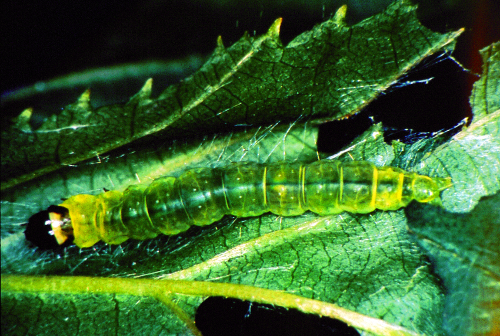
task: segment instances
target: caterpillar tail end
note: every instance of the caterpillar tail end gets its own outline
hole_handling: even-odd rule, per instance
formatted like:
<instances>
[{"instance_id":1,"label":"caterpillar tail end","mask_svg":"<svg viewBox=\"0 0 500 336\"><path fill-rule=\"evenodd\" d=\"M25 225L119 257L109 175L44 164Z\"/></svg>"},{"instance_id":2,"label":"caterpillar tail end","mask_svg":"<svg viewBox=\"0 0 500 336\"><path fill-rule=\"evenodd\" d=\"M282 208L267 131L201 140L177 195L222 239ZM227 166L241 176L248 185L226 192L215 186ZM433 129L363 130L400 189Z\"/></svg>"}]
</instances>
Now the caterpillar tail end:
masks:
<instances>
[{"instance_id":1,"label":"caterpillar tail end","mask_svg":"<svg viewBox=\"0 0 500 336\"><path fill-rule=\"evenodd\" d=\"M449 177L445 178L432 178L436 186L436 197L429 201L428 203L434 206L443 207L442 200L440 196L440 193L446 189L450 188L453 184L452 181L453 180Z\"/></svg>"},{"instance_id":2,"label":"caterpillar tail end","mask_svg":"<svg viewBox=\"0 0 500 336\"><path fill-rule=\"evenodd\" d=\"M437 187L439 191L440 192L446 189L447 189L453 185L451 177L446 177L448 178L433 178L433 179L436 183Z\"/></svg>"},{"instance_id":3,"label":"caterpillar tail end","mask_svg":"<svg viewBox=\"0 0 500 336\"><path fill-rule=\"evenodd\" d=\"M450 187L452 183L450 178L433 178L426 176L418 175L414 178L412 186L413 194L413 199L421 203L426 203L434 205L442 206L440 197L441 191L442 191Z\"/></svg>"}]
</instances>

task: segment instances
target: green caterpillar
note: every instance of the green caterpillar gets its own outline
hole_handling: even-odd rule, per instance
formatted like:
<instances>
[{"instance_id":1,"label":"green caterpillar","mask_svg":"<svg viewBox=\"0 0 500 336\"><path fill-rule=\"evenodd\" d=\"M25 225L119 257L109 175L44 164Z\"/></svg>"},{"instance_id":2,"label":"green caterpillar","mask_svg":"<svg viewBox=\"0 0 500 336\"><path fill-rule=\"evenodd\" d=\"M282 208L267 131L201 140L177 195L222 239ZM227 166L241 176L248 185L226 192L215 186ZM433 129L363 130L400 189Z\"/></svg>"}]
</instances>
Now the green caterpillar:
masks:
<instances>
[{"instance_id":1,"label":"green caterpillar","mask_svg":"<svg viewBox=\"0 0 500 336\"><path fill-rule=\"evenodd\" d=\"M80 247L89 247L101 240L109 244L120 244L129 238L142 239L154 238L159 234L174 235L186 230L192 225L204 226L220 220L225 214L239 217L256 216L269 212L283 216L297 216L309 210L321 215L329 215L347 211L353 213L369 213L376 209L395 210L407 205L413 200L424 203L441 204L439 192L451 186L450 178L432 178L393 167L378 167L366 161L344 163L333 160L323 160L311 164L289 163L259 164L235 164L222 168L201 168L188 170L178 177L167 176L157 179L149 185L132 185L123 192L109 191L96 196L82 194L71 197L59 205L69 210L64 221L70 223L73 229L74 243Z\"/></svg>"}]
</instances>

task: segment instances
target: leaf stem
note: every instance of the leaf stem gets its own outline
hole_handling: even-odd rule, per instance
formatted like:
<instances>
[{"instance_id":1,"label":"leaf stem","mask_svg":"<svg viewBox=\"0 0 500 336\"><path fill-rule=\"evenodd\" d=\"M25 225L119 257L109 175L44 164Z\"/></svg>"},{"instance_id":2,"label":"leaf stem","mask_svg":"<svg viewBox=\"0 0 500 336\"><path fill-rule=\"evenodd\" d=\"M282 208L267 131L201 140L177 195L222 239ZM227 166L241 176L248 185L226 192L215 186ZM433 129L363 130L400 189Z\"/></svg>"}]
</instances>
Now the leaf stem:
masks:
<instances>
[{"instance_id":1,"label":"leaf stem","mask_svg":"<svg viewBox=\"0 0 500 336\"><path fill-rule=\"evenodd\" d=\"M134 279L65 276L34 276L2 275L1 281L2 292L22 292L59 294L63 293L82 294L119 294L154 297L165 303L170 300L168 296L173 293L178 294L200 296L217 296L228 297L291 308L304 312L337 319L343 321L356 328L379 335L402 336L415 336L419 334L399 326L343 308L333 304L311 299L288 293L244 285L195 281L172 280Z\"/></svg>"}]
</instances>

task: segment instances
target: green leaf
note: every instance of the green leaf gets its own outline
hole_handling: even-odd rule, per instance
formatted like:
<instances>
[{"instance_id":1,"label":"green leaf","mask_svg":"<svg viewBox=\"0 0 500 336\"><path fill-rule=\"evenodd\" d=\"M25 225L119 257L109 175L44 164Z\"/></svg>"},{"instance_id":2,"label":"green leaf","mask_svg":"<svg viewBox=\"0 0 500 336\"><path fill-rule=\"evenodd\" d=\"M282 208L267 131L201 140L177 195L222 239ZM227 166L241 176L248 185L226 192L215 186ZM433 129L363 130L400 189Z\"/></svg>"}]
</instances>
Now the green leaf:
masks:
<instances>
[{"instance_id":1,"label":"green leaf","mask_svg":"<svg viewBox=\"0 0 500 336\"><path fill-rule=\"evenodd\" d=\"M179 236L162 238L141 243L131 242L118 247L98 246L94 249L79 251L76 247L69 249L63 259L56 259L54 254L39 255L30 261L32 250L16 242L2 248L2 267L4 271L43 274L99 275L125 278L152 277L168 292L170 283L160 284L166 279L208 281L200 295L227 295L222 292L210 292L211 282L251 285L254 289L243 288L232 294L237 297L293 307L283 296L283 291L319 301L301 306L304 311L339 318L345 315L314 310L313 306L329 311L329 302L365 315L382 318L393 325L377 330L382 322L374 322L366 316L358 315L344 319L350 324L380 335L388 335L402 326L419 332L434 333L440 329L444 294L425 259L406 232L406 220L403 211L391 212L377 212L367 215L344 215L323 217L309 214L297 217L283 218L272 215L236 220L233 224L230 219L206 228L195 228ZM245 152L262 159L261 154L269 161L274 157L266 154L268 147L271 153L297 153L314 152L305 140L315 139L303 124L292 127L276 127L259 141L259 146ZM393 148L385 144L378 124L351 145L355 148L338 159L352 160L347 154L359 160L364 155L379 162L390 162L394 156ZM198 302L184 292L179 296L174 296L175 306L191 316ZM49 278L47 288L39 289L30 285L22 291L46 292L48 287L57 289L51 293L75 293L58 285L54 286ZM254 292L258 287L275 290L261 297L255 297ZM7 299L22 303L25 297L10 293ZM226 145L223 151L231 157L239 151ZM91 282L97 286L107 278L93 278ZM209 141L210 148L220 148L217 141ZM286 148L289 143L294 150L277 151L276 148ZM99 331L106 326L96 322L95 329ZM95 294L97 290L76 286ZM130 311L130 306L119 306L121 310ZM168 320L178 325L179 317ZM120 294L114 288L108 294ZM184 158L189 156L182 152L177 154ZM115 288L124 288L124 284L117 284ZM159 308L151 311L162 314ZM14 278L14 284L23 283ZM147 324L138 322L145 329ZM18 252L9 251L9 246ZM275 159L283 160L279 154ZM227 138L221 140L227 144Z\"/></svg>"},{"instance_id":2,"label":"green leaf","mask_svg":"<svg viewBox=\"0 0 500 336\"><path fill-rule=\"evenodd\" d=\"M146 144L161 138L167 139L231 130L236 125L266 125L275 121L288 121L306 117L335 119L355 113L365 106L425 57L437 52L445 52L453 49L454 41L461 31L445 34L434 33L419 24L413 7L402 1L395 3L384 12L350 27L344 23L345 7L341 8L333 18L298 36L284 47L279 40L280 19L276 20L267 33L259 37L245 36L227 50L220 39L212 56L196 73L179 84L169 87L156 99L151 99L151 79L127 104L102 107L94 110L91 105L89 91L85 92L77 102L66 107L62 113L47 120L40 129L31 132L26 122L30 112L23 114L12 127L2 132L2 190L45 173L103 154L136 141Z\"/></svg>"},{"instance_id":3,"label":"green leaf","mask_svg":"<svg viewBox=\"0 0 500 336\"><path fill-rule=\"evenodd\" d=\"M470 126L465 128L446 143L437 148L427 159L423 160L422 165L434 168L422 170L426 173L434 173L441 176L451 176L453 180L453 187L444 192L444 205L447 210L454 212L467 212L473 209L481 197L495 194L500 188L500 112L498 102L498 95L500 91L499 76L499 64L498 43L482 50L483 56L491 52L491 56L485 63L483 77L475 84L471 100L474 113L474 118Z\"/></svg>"},{"instance_id":4,"label":"green leaf","mask_svg":"<svg viewBox=\"0 0 500 336\"><path fill-rule=\"evenodd\" d=\"M470 98L470 102L476 119L484 117L497 111L500 107L500 87L499 83L500 77L500 62L499 43L494 43L480 51L483 61L483 73L481 79L475 83L473 92Z\"/></svg>"},{"instance_id":5,"label":"green leaf","mask_svg":"<svg viewBox=\"0 0 500 336\"><path fill-rule=\"evenodd\" d=\"M455 212L464 212L464 214L450 213L441 209L429 209L415 206L416 210L408 213L410 227L418 239L419 243L434 262L436 271L443 280L448 292L445 307L445 328L450 334L469 335L497 335L500 331L500 312L498 304L500 299L500 223L500 84L500 42L480 50L484 60L482 78L475 83L471 101L475 118L469 127L465 128L448 142L432 153L425 163L434 166L437 171L444 171L453 177L454 187L445 193L444 207Z\"/></svg>"},{"instance_id":6,"label":"green leaf","mask_svg":"<svg viewBox=\"0 0 500 336\"><path fill-rule=\"evenodd\" d=\"M411 206L404 210L389 212L378 211L365 215L343 214L321 217L310 213L295 217L281 217L269 214L254 218L235 219L229 218L206 228L193 228L180 235L141 242L130 241L119 246L98 245L89 249L68 248L61 256L51 252L35 252L23 242L21 229L16 223L64 197L80 193L101 192L102 188L121 189L132 183L148 181L160 175L176 175L185 168L197 166L221 166L240 161L267 162L285 161L312 162L322 157L315 150L316 128L309 123L299 123L293 114L290 123L275 109L277 103L258 99L248 98L257 105L269 102L268 109L255 109L265 126L252 128L233 127L231 133L211 134L192 139L155 140L155 145L122 148L120 152L99 153L98 159L79 163L7 190L2 195L2 231L16 232L2 241L2 322L2 333L32 334L94 334L197 333L193 321L196 308L206 296L217 295L273 304L343 320L361 330L378 335L443 334L442 321L446 301L453 304L417 243L429 251L424 234L416 234L416 243L408 232L408 226L415 234L421 213L438 228L446 227L456 215L449 215L450 210L469 211L481 196L497 193L496 175L490 175L498 165L498 112L479 113L472 124L448 141L438 133L431 139L409 146L399 143L385 144L380 125L374 125L335 157L340 160L367 160L380 165L393 165L432 176L453 177L454 187L443 194L444 211L428 206ZM420 26L412 26L414 10L403 3L396 3L382 14L351 28L353 35L372 20L394 32L397 26L399 42L416 60L422 56L421 48L410 36L431 34ZM356 85L363 99L357 97L357 88L332 105L332 117L354 112L371 98L364 85ZM468 177L456 163L472 156L478 178ZM324 26L318 26L311 32L303 34L305 42L319 39ZM486 137L491 140L480 147L463 147L475 137ZM449 41L450 35L432 34L439 41L427 46L427 51L439 49L440 41ZM306 92L309 101L323 99L326 91ZM456 252L473 251L477 241L469 241ZM381 90L397 77L391 76L373 91ZM193 130L205 133L200 122L192 121ZM28 275L67 275L48 277L8 275L4 273ZM493 255L480 265L489 265L498 259ZM23 323L33 319L26 312L41 317L34 323ZM350 62L337 69L357 69ZM445 327L452 331L453 321L445 320ZM310 59L325 57L315 50ZM348 50L361 46L351 41ZM181 118L165 127L185 122ZM464 185L474 191L469 193L463 191ZM449 319L464 317L460 312ZM309 58L303 57L306 71ZM157 102L170 94L168 89ZM489 242L485 248L495 252ZM248 119L228 122L238 124ZM458 229L452 236L461 237ZM483 167L485 162L496 167ZM489 274L498 270L490 267ZM367 59L377 56L373 52Z\"/></svg>"},{"instance_id":7,"label":"green leaf","mask_svg":"<svg viewBox=\"0 0 500 336\"><path fill-rule=\"evenodd\" d=\"M471 335L498 335L500 315L497 302L500 298L500 249L497 241L500 236L500 193L493 196L483 198L471 213L463 214L449 213L439 209L426 209L416 206L414 211L409 212L409 225L422 247L431 258L438 274L442 278L447 291L445 306L445 314L444 327L450 334Z\"/></svg>"}]
</instances>

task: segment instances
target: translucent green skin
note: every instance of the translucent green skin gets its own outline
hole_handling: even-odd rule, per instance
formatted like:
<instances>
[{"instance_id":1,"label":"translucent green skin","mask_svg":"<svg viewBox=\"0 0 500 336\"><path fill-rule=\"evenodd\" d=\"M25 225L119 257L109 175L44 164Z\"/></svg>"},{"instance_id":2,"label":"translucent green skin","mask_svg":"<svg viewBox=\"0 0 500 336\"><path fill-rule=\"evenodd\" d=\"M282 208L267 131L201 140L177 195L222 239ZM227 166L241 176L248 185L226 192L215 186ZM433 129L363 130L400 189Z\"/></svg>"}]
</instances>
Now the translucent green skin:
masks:
<instances>
[{"instance_id":1,"label":"translucent green skin","mask_svg":"<svg viewBox=\"0 0 500 336\"><path fill-rule=\"evenodd\" d=\"M369 213L376 209L395 210L407 205L413 200L439 204L439 192L451 185L449 179L431 178L392 167L377 167L366 161L344 163L337 161L324 160L307 165L296 163L280 163L263 165L253 164L234 164L224 168L203 168L188 170L177 178L168 176L157 179L150 186L132 185L122 193L117 191L106 192L97 196L79 195L71 197L60 205L68 208L75 235L75 244L81 247L90 247L100 240L110 244L118 244L130 238L139 239L155 238L158 234L174 235L186 230L192 225L204 226L219 221L225 214L239 217L258 216L267 212L285 216L297 216L309 210L321 215L330 215L346 211L354 213Z\"/></svg>"}]
</instances>

